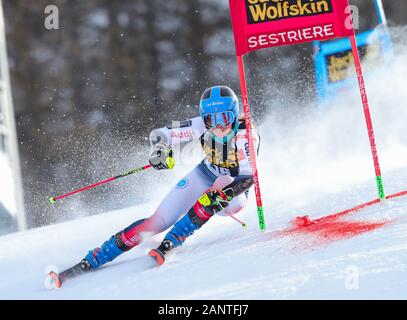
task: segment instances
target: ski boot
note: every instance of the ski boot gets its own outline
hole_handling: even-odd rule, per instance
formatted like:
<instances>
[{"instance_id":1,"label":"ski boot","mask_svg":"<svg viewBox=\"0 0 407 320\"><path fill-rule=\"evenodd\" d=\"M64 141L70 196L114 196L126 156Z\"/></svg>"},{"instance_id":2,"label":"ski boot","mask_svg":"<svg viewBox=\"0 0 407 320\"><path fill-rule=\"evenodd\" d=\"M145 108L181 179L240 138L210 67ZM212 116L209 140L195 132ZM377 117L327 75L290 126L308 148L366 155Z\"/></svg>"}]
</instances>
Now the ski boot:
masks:
<instances>
[{"instance_id":1,"label":"ski boot","mask_svg":"<svg viewBox=\"0 0 407 320\"><path fill-rule=\"evenodd\" d=\"M113 260L127 250L123 247L123 243L120 238L120 233L118 233L103 244L100 248L96 248L88 252L85 258L90 264L92 270L96 269L109 262Z\"/></svg>"},{"instance_id":2,"label":"ski boot","mask_svg":"<svg viewBox=\"0 0 407 320\"><path fill-rule=\"evenodd\" d=\"M49 274L49 278L51 279L51 286L55 286L57 288L61 288L62 284L65 280L73 278L78 276L84 273L91 271L91 267L89 262L85 259L84 258L81 262L74 266L66 270L59 274L53 271L52 270Z\"/></svg>"}]
</instances>

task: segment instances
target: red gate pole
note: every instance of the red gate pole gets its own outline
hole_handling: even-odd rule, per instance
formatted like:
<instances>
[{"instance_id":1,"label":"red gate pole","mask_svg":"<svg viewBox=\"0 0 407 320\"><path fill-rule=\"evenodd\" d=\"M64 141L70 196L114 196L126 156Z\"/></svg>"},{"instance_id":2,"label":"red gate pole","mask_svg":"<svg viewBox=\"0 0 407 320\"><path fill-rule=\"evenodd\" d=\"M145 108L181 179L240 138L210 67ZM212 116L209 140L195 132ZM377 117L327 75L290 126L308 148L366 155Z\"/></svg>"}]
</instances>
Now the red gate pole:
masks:
<instances>
[{"instance_id":1,"label":"red gate pole","mask_svg":"<svg viewBox=\"0 0 407 320\"><path fill-rule=\"evenodd\" d=\"M356 38L355 31L353 28L353 35L350 37L356 72L358 80L359 88L362 101L365 118L369 137L373 160L379 197L381 199L386 199L385 195L381 173L374 133L372 122L370 114L369 106L365 83L362 69Z\"/></svg>"},{"instance_id":2,"label":"red gate pole","mask_svg":"<svg viewBox=\"0 0 407 320\"><path fill-rule=\"evenodd\" d=\"M243 56L239 55L237 58L240 81L245 121L246 126L246 130L248 138L250 158L250 161L253 173L254 184L256 200L259 225L261 231L266 231L266 226L262 202L260 187L259 183L257 166L256 161L256 154L253 141L252 132L252 123L251 119L246 80L244 67Z\"/></svg>"}]
</instances>

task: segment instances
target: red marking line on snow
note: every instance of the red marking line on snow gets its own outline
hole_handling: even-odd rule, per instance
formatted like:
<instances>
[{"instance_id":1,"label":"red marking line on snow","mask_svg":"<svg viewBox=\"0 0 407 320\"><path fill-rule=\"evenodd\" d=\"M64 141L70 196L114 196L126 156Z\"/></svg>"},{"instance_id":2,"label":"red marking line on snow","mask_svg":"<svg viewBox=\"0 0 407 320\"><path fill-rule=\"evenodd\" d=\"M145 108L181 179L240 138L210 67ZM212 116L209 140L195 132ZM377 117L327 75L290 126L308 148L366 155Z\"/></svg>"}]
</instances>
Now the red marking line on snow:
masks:
<instances>
[{"instance_id":1,"label":"red marking line on snow","mask_svg":"<svg viewBox=\"0 0 407 320\"><path fill-rule=\"evenodd\" d=\"M407 196L407 190L405 191L403 191L392 195L386 196L386 199L390 199L403 196Z\"/></svg>"},{"instance_id":2,"label":"red marking line on snow","mask_svg":"<svg viewBox=\"0 0 407 320\"><path fill-rule=\"evenodd\" d=\"M308 234L312 234L318 237L320 240L318 244L322 244L321 241L326 242L349 238L360 234L373 231L393 222L394 221L377 221L373 222L365 221L341 221L340 219L355 212L359 211L365 208L381 202L381 199L376 199L337 213L332 214L313 220L311 220L307 214L307 216L297 217L291 222L292 226L280 232L283 235ZM407 190L387 196L386 199L391 199L407 195Z\"/></svg>"},{"instance_id":3,"label":"red marking line on snow","mask_svg":"<svg viewBox=\"0 0 407 320\"><path fill-rule=\"evenodd\" d=\"M390 223L391 221L370 222L364 221L338 221L343 216L339 215L333 215L314 220L310 220L308 216L304 217L297 217L293 222L293 227L282 232L286 235L301 234L312 234L318 237L321 240L316 244L349 238L357 235L378 229Z\"/></svg>"}]
</instances>

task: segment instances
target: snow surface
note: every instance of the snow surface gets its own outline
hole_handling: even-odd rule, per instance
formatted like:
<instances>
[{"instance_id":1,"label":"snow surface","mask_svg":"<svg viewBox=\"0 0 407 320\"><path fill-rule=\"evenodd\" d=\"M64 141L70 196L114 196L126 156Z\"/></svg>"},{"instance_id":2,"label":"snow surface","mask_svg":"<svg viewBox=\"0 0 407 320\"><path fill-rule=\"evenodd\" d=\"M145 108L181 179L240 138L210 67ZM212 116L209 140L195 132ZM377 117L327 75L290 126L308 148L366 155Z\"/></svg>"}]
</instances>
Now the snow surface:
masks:
<instances>
[{"instance_id":1,"label":"snow surface","mask_svg":"<svg viewBox=\"0 0 407 320\"><path fill-rule=\"evenodd\" d=\"M407 196L373 206L341 219L349 221L391 221L387 226L349 238L337 239L326 242L315 234L294 234L282 235L277 231L287 228L291 219L302 213L317 218L330 212L321 212L321 204L317 200L301 208L291 209L289 203L283 208L266 208L269 226L267 232L259 233L256 221L255 207L252 203L242 216L250 224L246 230L231 219L216 216L173 254L163 266L155 267L146 253L158 244L162 235L157 236L122 256L99 271L70 280L59 290L47 290L44 285L45 272L50 264L56 264L62 269L80 261L88 249L99 245L111 234L155 208L153 204L136 207L2 237L0 244L0 299L313 299L360 299L407 299ZM355 205L367 200L359 192L356 198L352 192L342 192L341 194L327 195L322 199L330 208L347 209L346 203ZM402 169L389 174L388 182L395 181L395 185L407 180L407 169Z\"/></svg>"},{"instance_id":2,"label":"snow surface","mask_svg":"<svg viewBox=\"0 0 407 320\"><path fill-rule=\"evenodd\" d=\"M389 200L339 218L332 218L313 226L291 230L295 217L308 215L314 220L377 198L377 192L370 150L360 99L356 91L352 96L334 104L326 112L310 111L307 117L284 122L288 115L276 109L258 128L263 139L258 162L268 232L262 233L258 230L255 203L252 192L248 207L238 216L249 224L245 230L231 218L216 216L172 254L163 266L157 268L145 253L159 244L164 234L157 235L96 272L66 282L60 290L47 290L44 285L45 276L51 265L57 265L62 270L80 261L89 250L101 245L107 238L136 220L151 215L157 202L0 237L0 299L314 299L407 299L407 197ZM405 88L405 76L407 72L407 45L402 43L396 47L393 63L382 68L366 81L386 195L407 190L407 92ZM163 196L191 167L178 166L172 182L156 188L158 194ZM286 104L265 96L272 104Z\"/></svg>"}]
</instances>

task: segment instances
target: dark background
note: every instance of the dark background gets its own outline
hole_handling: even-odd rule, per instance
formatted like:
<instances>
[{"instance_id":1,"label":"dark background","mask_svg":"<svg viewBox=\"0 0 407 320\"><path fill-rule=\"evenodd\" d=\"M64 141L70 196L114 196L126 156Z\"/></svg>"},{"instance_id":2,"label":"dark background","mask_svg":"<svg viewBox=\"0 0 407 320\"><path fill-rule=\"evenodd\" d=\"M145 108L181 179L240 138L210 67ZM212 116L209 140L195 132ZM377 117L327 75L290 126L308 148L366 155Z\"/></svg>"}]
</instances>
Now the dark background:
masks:
<instances>
[{"instance_id":1,"label":"dark background","mask_svg":"<svg viewBox=\"0 0 407 320\"><path fill-rule=\"evenodd\" d=\"M63 204L52 207L47 203L48 198L120 173L146 163L148 148L148 133L154 128L169 124L173 120L181 120L196 116L199 97L205 88L217 84L226 84L239 93L238 76L227 0L66 0L4 0L9 61L21 159L26 208L30 226L33 227L73 218L85 214L94 214L162 197L155 194L152 181L157 182L157 175L146 173L141 180L131 176L125 181L102 187L66 200ZM313 104L315 90L311 43L299 46L268 49L251 54L246 59L252 110L255 123L260 123L263 116L275 109L287 108L287 115L301 117ZM386 12L391 25L404 25L407 20L407 0L383 0ZM377 24L373 1L350 1L359 6L361 17L361 31ZM59 8L60 30L48 30L44 27L45 7L52 4ZM294 95L300 103L292 103Z\"/></svg>"}]
</instances>

